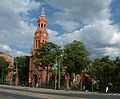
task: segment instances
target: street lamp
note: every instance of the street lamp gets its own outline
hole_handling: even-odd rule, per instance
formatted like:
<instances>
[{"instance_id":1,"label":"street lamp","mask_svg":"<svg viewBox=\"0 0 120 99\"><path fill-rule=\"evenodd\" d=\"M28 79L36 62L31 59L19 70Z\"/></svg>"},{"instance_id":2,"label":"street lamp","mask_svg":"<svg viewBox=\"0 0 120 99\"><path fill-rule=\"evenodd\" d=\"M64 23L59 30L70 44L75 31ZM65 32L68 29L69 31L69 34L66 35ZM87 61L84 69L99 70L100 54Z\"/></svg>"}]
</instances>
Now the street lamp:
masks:
<instances>
[{"instance_id":1,"label":"street lamp","mask_svg":"<svg viewBox=\"0 0 120 99\"><path fill-rule=\"evenodd\" d=\"M61 68L60 70L61 66L60 63L61 65L61 57L63 56L62 53L59 57L59 61L56 55L56 64L54 64L54 68L53 68L55 71L55 89L56 91L57 83L57 70L58 72L58 88L60 91L60 85L61 73L60 72Z\"/></svg>"},{"instance_id":2,"label":"street lamp","mask_svg":"<svg viewBox=\"0 0 120 99\"><path fill-rule=\"evenodd\" d=\"M61 77L60 72L60 63L59 61L58 68L58 88L60 91L60 75Z\"/></svg>"},{"instance_id":3,"label":"street lamp","mask_svg":"<svg viewBox=\"0 0 120 99\"><path fill-rule=\"evenodd\" d=\"M60 85L61 81L60 83L61 76L60 69L61 71L60 67L61 69L61 59L63 56L61 53L58 66L58 88L60 91Z\"/></svg>"},{"instance_id":4,"label":"street lamp","mask_svg":"<svg viewBox=\"0 0 120 99\"><path fill-rule=\"evenodd\" d=\"M14 73L13 73L15 78L13 79L15 79L14 84L16 87L18 84L18 62L17 61L13 61L16 63L14 71Z\"/></svg>"},{"instance_id":5,"label":"street lamp","mask_svg":"<svg viewBox=\"0 0 120 99\"><path fill-rule=\"evenodd\" d=\"M56 64L58 63L54 64L54 68L53 68L55 71L55 91L56 89L57 85L56 87L57 83L57 68L58 64Z\"/></svg>"}]
</instances>

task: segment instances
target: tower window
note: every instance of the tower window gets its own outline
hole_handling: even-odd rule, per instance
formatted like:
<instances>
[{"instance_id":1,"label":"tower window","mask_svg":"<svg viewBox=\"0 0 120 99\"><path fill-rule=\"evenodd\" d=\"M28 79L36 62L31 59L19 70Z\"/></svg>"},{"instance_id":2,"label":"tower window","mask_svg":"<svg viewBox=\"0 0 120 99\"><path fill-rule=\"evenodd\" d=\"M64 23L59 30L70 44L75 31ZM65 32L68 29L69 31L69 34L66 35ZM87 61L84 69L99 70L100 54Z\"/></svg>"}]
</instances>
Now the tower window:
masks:
<instances>
[{"instance_id":1,"label":"tower window","mask_svg":"<svg viewBox=\"0 0 120 99\"><path fill-rule=\"evenodd\" d=\"M37 39L36 41L36 49L37 47Z\"/></svg>"},{"instance_id":2,"label":"tower window","mask_svg":"<svg viewBox=\"0 0 120 99\"><path fill-rule=\"evenodd\" d=\"M44 24L44 27L46 27L46 24Z\"/></svg>"},{"instance_id":3,"label":"tower window","mask_svg":"<svg viewBox=\"0 0 120 99\"><path fill-rule=\"evenodd\" d=\"M38 40L38 45L40 45L40 40Z\"/></svg>"},{"instance_id":4,"label":"tower window","mask_svg":"<svg viewBox=\"0 0 120 99\"><path fill-rule=\"evenodd\" d=\"M43 24L41 24L41 27L43 27Z\"/></svg>"},{"instance_id":5,"label":"tower window","mask_svg":"<svg viewBox=\"0 0 120 99\"><path fill-rule=\"evenodd\" d=\"M40 27L40 24L38 24L38 27Z\"/></svg>"}]
</instances>

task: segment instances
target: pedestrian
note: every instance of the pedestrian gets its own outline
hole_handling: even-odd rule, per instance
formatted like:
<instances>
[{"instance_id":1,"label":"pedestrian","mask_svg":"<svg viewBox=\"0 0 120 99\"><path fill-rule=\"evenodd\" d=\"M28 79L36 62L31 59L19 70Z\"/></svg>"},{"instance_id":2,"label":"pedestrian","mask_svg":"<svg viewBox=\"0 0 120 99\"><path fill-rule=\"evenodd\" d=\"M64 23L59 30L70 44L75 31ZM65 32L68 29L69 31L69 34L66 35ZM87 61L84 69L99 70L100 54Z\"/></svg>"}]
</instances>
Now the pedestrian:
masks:
<instances>
[{"instance_id":1,"label":"pedestrian","mask_svg":"<svg viewBox=\"0 0 120 99\"><path fill-rule=\"evenodd\" d=\"M69 91L69 81L70 77L68 73L67 74L66 76L65 74L66 84L66 90Z\"/></svg>"},{"instance_id":2,"label":"pedestrian","mask_svg":"<svg viewBox=\"0 0 120 99\"><path fill-rule=\"evenodd\" d=\"M38 88L38 83L36 83L36 88Z\"/></svg>"},{"instance_id":3,"label":"pedestrian","mask_svg":"<svg viewBox=\"0 0 120 99\"><path fill-rule=\"evenodd\" d=\"M106 94L108 91L108 85L106 88Z\"/></svg>"}]
</instances>

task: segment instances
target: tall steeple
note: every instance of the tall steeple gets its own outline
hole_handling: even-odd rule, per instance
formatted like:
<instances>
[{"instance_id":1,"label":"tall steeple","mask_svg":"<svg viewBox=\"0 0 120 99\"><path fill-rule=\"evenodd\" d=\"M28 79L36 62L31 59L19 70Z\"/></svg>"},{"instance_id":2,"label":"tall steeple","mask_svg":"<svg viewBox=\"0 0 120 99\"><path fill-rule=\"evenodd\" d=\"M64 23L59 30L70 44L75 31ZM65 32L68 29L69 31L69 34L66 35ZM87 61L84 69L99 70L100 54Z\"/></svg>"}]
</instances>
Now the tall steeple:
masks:
<instances>
[{"instance_id":1,"label":"tall steeple","mask_svg":"<svg viewBox=\"0 0 120 99\"><path fill-rule=\"evenodd\" d=\"M40 43L44 43L48 42L48 33L46 28L47 24L47 19L45 15L44 5L42 5L41 12L38 18L37 25L37 29L35 33L34 40L34 49L38 49L40 44Z\"/></svg>"},{"instance_id":2,"label":"tall steeple","mask_svg":"<svg viewBox=\"0 0 120 99\"><path fill-rule=\"evenodd\" d=\"M46 17L45 16L44 4L43 3L41 12L40 17L42 18Z\"/></svg>"},{"instance_id":3,"label":"tall steeple","mask_svg":"<svg viewBox=\"0 0 120 99\"><path fill-rule=\"evenodd\" d=\"M44 69L44 66L39 66L39 68L36 68L34 64L34 63L36 59L35 60L32 56L36 53L39 53L38 50L41 43L43 43L43 44L48 42L48 33L46 28L47 26L47 19L45 15L45 12L44 5L42 5L41 11L38 18L37 23L37 28L34 34L34 44L33 48L30 53L30 58L29 73L29 84L32 85L36 85L38 83L40 86L42 82L43 85L46 81L46 74L48 70ZM50 72L49 76L51 74Z\"/></svg>"}]
</instances>

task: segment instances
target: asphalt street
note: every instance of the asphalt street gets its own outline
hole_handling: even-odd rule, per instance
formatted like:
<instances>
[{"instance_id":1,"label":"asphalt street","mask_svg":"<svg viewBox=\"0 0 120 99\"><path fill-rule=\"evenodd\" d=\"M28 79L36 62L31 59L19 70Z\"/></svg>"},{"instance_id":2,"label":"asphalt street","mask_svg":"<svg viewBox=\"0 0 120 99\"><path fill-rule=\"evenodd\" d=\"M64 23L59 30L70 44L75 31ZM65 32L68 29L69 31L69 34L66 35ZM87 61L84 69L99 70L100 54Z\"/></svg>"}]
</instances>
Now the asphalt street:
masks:
<instances>
[{"instance_id":1,"label":"asphalt street","mask_svg":"<svg viewBox=\"0 0 120 99\"><path fill-rule=\"evenodd\" d=\"M0 91L0 99L42 99L44 98L39 98L28 96L22 95L14 94L3 92Z\"/></svg>"},{"instance_id":2,"label":"asphalt street","mask_svg":"<svg viewBox=\"0 0 120 99\"><path fill-rule=\"evenodd\" d=\"M0 89L0 99L120 99L120 94L114 93L107 93L106 95L106 93L88 92L72 91L58 90L48 89L38 88L20 87L15 87L5 86L1 86Z\"/></svg>"},{"instance_id":3,"label":"asphalt street","mask_svg":"<svg viewBox=\"0 0 120 99\"><path fill-rule=\"evenodd\" d=\"M65 94L61 95L63 94L57 96L58 98L59 99L59 98L62 99L120 99L120 96L116 96L112 95L114 96L111 95L106 95L108 94L104 95L100 94L102 95L85 94L73 95L70 94L64 95ZM42 97L43 98L38 97L34 97L30 96L17 94L13 93L12 95L12 93L2 92L0 90L0 99L52 99L51 97L49 98L48 98L44 97L46 98ZM61 98L60 98L61 96L65 96ZM55 99L55 97L53 97L53 99ZM36 94L32 95L34 96Z\"/></svg>"}]
</instances>

